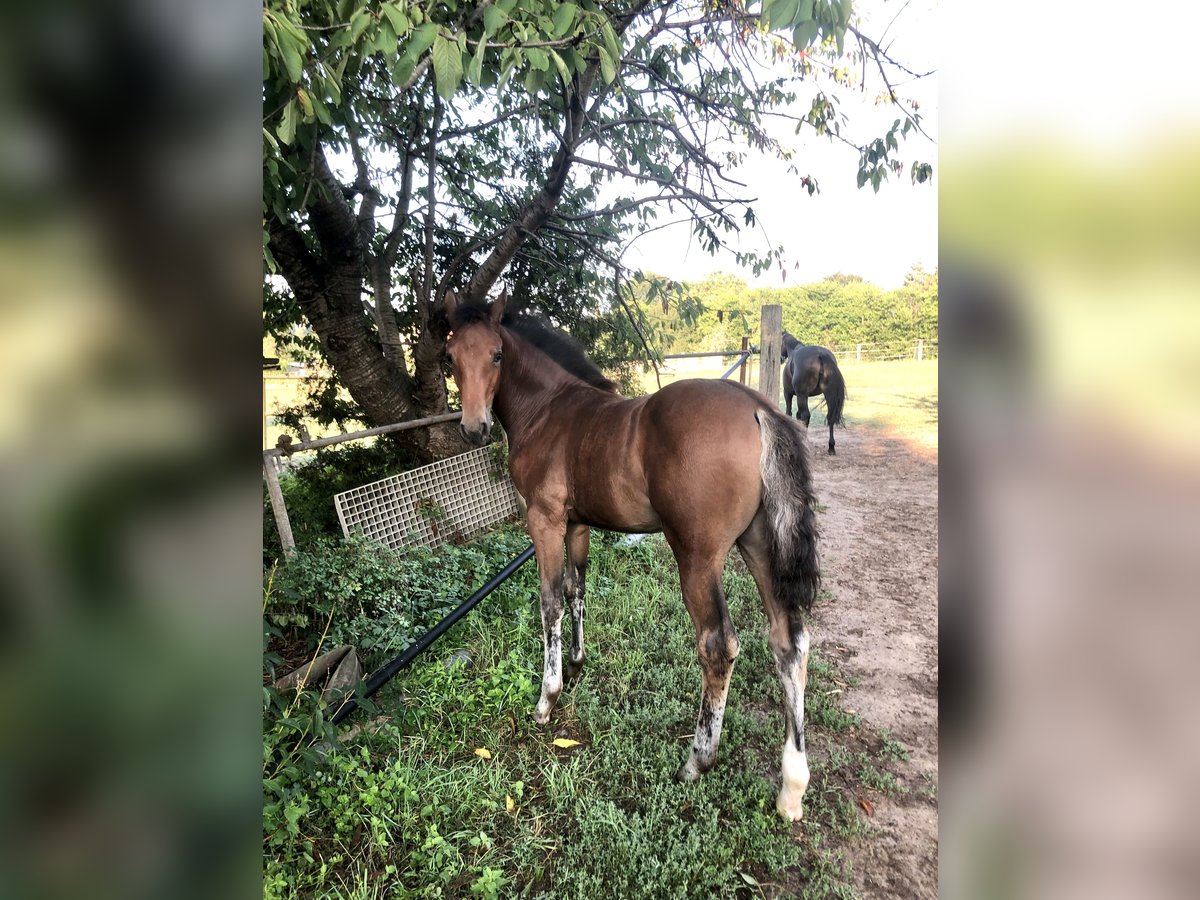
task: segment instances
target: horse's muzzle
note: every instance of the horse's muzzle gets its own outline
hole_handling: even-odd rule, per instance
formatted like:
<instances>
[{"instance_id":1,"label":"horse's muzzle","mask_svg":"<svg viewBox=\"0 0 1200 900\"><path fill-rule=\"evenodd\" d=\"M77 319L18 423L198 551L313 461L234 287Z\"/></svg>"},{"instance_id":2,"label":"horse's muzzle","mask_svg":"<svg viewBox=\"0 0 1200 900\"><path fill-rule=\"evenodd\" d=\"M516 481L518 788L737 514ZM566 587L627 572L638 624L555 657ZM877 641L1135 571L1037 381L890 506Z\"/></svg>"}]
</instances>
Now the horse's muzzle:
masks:
<instances>
[{"instance_id":1,"label":"horse's muzzle","mask_svg":"<svg viewBox=\"0 0 1200 900\"><path fill-rule=\"evenodd\" d=\"M469 428L460 422L460 432L465 440L469 443L479 446L486 444L490 438L491 426L487 421L481 423L475 428Z\"/></svg>"}]
</instances>

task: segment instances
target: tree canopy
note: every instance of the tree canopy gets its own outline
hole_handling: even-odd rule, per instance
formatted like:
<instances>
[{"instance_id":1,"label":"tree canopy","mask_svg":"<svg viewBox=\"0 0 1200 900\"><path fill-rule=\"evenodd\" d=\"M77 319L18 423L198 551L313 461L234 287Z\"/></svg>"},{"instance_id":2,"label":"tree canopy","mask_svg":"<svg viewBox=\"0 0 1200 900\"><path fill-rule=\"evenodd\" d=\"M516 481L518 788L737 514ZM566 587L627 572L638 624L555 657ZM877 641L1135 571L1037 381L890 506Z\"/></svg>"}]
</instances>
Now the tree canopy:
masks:
<instances>
[{"instance_id":1,"label":"tree canopy","mask_svg":"<svg viewBox=\"0 0 1200 900\"><path fill-rule=\"evenodd\" d=\"M931 178L929 163L900 157L903 140L921 131L920 113L891 86L897 72L909 72L859 28L849 0L719 0L703 2L496 0L482 3L339 0L267 0L263 10L265 328L283 342L310 335L367 422L389 422L446 409L446 386L441 357L446 327L438 303L450 286L471 300L483 298L503 274L517 306L537 306L604 356L655 352L628 286L640 273L625 272L620 255L629 236L660 226L660 216L687 217L703 246L715 252L757 221L737 171L755 152L781 156L810 194L820 189L816 176L774 134L773 121L841 143L857 154L859 187L908 173L913 182ZM882 135L857 135L842 108L844 96L868 85L897 110L894 124ZM736 256L758 272L780 261L782 250L766 246ZM693 315L681 285L658 282L657 291L686 315ZM435 436L431 454L451 449L453 433Z\"/></svg>"}]
</instances>

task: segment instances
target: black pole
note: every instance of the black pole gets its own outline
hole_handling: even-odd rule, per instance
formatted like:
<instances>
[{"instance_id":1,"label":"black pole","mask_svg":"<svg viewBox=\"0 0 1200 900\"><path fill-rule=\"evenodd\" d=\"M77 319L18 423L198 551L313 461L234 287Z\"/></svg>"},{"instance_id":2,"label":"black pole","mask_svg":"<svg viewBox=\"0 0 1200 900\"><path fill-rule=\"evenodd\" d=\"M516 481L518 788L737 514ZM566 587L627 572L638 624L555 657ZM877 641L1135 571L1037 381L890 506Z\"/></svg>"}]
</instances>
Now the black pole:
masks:
<instances>
[{"instance_id":1,"label":"black pole","mask_svg":"<svg viewBox=\"0 0 1200 900\"><path fill-rule=\"evenodd\" d=\"M534 546L530 545L455 609L402 653L370 676L363 690L363 697L370 697L401 670L406 667L422 652L534 555ZM358 707L357 699L351 696L340 706L330 719L333 724L338 724Z\"/></svg>"}]
</instances>

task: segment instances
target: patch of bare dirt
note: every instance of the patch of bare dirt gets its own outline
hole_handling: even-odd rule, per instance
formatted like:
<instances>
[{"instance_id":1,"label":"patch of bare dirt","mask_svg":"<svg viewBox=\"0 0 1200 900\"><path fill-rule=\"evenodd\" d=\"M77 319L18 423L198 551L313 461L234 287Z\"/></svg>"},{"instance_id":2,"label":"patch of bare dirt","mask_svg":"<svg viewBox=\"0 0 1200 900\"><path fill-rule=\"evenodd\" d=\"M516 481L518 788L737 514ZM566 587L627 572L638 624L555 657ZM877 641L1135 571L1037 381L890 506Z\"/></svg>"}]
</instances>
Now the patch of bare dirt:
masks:
<instances>
[{"instance_id":1,"label":"patch of bare dirt","mask_svg":"<svg viewBox=\"0 0 1200 900\"><path fill-rule=\"evenodd\" d=\"M830 594L814 607L811 630L816 648L858 681L844 693L846 707L862 716L871 729L886 730L908 750L909 758L894 765L906 793L874 799L869 821L875 833L847 848L856 888L863 897L937 897L938 814L936 790L938 767L938 487L936 450L906 440L900 435L860 426L837 431L837 456L826 454L827 429L814 427L808 436L814 483L820 509L823 582Z\"/></svg>"}]
</instances>

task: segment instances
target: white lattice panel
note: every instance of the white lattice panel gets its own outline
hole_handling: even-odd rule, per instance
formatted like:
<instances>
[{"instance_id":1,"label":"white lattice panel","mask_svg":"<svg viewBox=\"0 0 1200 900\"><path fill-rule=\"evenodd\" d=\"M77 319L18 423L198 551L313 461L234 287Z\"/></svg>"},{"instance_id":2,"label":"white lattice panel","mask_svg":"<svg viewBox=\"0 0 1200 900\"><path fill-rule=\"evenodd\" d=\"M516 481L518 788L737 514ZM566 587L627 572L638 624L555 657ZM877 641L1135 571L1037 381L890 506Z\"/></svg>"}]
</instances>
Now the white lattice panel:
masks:
<instances>
[{"instance_id":1,"label":"white lattice panel","mask_svg":"<svg viewBox=\"0 0 1200 900\"><path fill-rule=\"evenodd\" d=\"M422 543L429 546L471 538L495 524L518 513L517 494L505 467L497 463L489 446L481 448L335 495L334 501L343 532L347 536L358 533L372 537L391 548Z\"/></svg>"}]
</instances>

